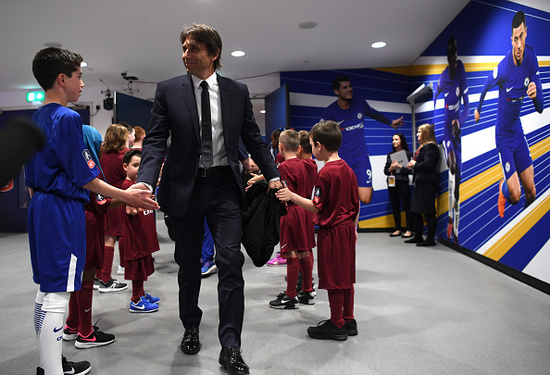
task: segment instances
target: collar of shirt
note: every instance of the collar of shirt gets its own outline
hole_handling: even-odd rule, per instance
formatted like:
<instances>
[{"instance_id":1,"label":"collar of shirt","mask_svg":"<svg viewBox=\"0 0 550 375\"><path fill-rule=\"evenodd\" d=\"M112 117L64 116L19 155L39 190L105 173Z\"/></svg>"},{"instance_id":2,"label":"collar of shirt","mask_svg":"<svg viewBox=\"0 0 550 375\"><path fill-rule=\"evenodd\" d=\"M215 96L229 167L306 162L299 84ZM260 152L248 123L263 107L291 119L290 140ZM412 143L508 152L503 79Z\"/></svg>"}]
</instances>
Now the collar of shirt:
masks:
<instances>
[{"instance_id":1,"label":"collar of shirt","mask_svg":"<svg viewBox=\"0 0 550 375\"><path fill-rule=\"evenodd\" d=\"M216 72L205 80L209 86L209 93L211 114L212 130L212 143L214 160L213 161L213 166L220 166L229 165L224 143L222 122L221 117L221 102L218 82ZM194 88L198 114L200 123L202 115L201 107L202 108L201 98L202 88L200 85L203 80L191 74L191 76Z\"/></svg>"}]
</instances>

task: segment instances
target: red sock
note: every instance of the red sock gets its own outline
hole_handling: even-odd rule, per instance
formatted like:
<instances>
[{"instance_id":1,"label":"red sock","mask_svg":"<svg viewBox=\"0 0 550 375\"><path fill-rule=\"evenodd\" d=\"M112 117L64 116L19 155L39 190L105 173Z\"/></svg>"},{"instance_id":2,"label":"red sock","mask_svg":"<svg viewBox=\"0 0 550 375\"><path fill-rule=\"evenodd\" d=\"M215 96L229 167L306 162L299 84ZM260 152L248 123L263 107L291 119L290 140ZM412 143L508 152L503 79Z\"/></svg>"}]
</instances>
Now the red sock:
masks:
<instances>
[{"instance_id":1,"label":"red sock","mask_svg":"<svg viewBox=\"0 0 550 375\"><path fill-rule=\"evenodd\" d=\"M329 302L331 313L330 321L340 328L344 326L345 322L343 316L344 292L340 289L329 289L328 292Z\"/></svg>"},{"instance_id":2,"label":"red sock","mask_svg":"<svg viewBox=\"0 0 550 375\"><path fill-rule=\"evenodd\" d=\"M112 268L114 255L114 247L110 246L105 246L104 256L104 260L101 279L104 283L108 283L110 281L111 277Z\"/></svg>"},{"instance_id":3,"label":"red sock","mask_svg":"<svg viewBox=\"0 0 550 375\"><path fill-rule=\"evenodd\" d=\"M124 240L122 236L118 238L119 244L119 252L120 266L125 267L125 257L124 252L125 254L124 244Z\"/></svg>"},{"instance_id":4,"label":"red sock","mask_svg":"<svg viewBox=\"0 0 550 375\"><path fill-rule=\"evenodd\" d=\"M134 303L138 303L141 297L145 295L144 288L144 281L142 280L133 280L132 283L132 300Z\"/></svg>"},{"instance_id":5,"label":"red sock","mask_svg":"<svg viewBox=\"0 0 550 375\"><path fill-rule=\"evenodd\" d=\"M80 320L78 327L78 331L82 336L86 337L93 332L92 323L92 310L93 288L93 279L88 281L83 281L81 290L76 292L76 296L78 301L78 305Z\"/></svg>"},{"instance_id":6,"label":"red sock","mask_svg":"<svg viewBox=\"0 0 550 375\"><path fill-rule=\"evenodd\" d=\"M297 295L296 288L299 272L299 262L297 258L288 257L287 260L287 284L286 293L288 297L294 297Z\"/></svg>"},{"instance_id":7,"label":"red sock","mask_svg":"<svg viewBox=\"0 0 550 375\"><path fill-rule=\"evenodd\" d=\"M302 280L303 284L301 289L306 292L312 292L313 288L312 282L312 278L313 262L312 253L310 252L308 256L299 260L300 266L302 273Z\"/></svg>"},{"instance_id":8,"label":"red sock","mask_svg":"<svg viewBox=\"0 0 550 375\"><path fill-rule=\"evenodd\" d=\"M345 321L350 321L354 319L354 295L355 293L354 286L352 283L351 288L344 290L344 295L343 316Z\"/></svg>"},{"instance_id":9,"label":"red sock","mask_svg":"<svg viewBox=\"0 0 550 375\"><path fill-rule=\"evenodd\" d=\"M70 297L69 304L69 312L66 321L66 325L73 330L74 330L78 329L80 320L79 315L78 302L76 294L78 292L73 292Z\"/></svg>"}]
</instances>

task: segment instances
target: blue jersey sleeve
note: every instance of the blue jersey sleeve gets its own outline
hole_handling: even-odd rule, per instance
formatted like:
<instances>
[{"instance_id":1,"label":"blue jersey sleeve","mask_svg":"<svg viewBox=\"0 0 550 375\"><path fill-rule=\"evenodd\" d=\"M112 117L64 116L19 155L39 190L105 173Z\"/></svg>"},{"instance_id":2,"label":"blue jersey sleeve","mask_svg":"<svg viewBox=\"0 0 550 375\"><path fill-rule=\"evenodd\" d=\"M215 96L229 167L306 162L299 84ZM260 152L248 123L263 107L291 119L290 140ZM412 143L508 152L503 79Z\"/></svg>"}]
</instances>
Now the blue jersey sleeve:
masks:
<instances>
[{"instance_id":1,"label":"blue jersey sleeve","mask_svg":"<svg viewBox=\"0 0 550 375\"><path fill-rule=\"evenodd\" d=\"M378 121L388 125L391 125L392 122L393 121L383 114L379 112L373 108L365 101L365 107L364 114Z\"/></svg>"},{"instance_id":2,"label":"blue jersey sleeve","mask_svg":"<svg viewBox=\"0 0 550 375\"><path fill-rule=\"evenodd\" d=\"M542 113L543 109L544 99L542 87L540 79L539 68L538 61L536 57L536 54L533 49L533 54L534 58L530 60L532 65L531 70L533 74L530 78L530 82L535 82L537 93L536 97L533 101L535 108L538 113Z\"/></svg>"},{"instance_id":3,"label":"blue jersey sleeve","mask_svg":"<svg viewBox=\"0 0 550 375\"><path fill-rule=\"evenodd\" d=\"M90 153L83 144L82 124L80 116L76 113L66 112L62 116L56 129L57 134L51 138L52 144L52 149L56 155L59 163L65 172L70 182L77 187L82 187L95 178L100 173L92 158Z\"/></svg>"},{"instance_id":4,"label":"blue jersey sleeve","mask_svg":"<svg viewBox=\"0 0 550 375\"><path fill-rule=\"evenodd\" d=\"M480 96L479 102L477 108L477 110L480 114L483 103L484 99L488 91L493 88L493 87L499 83L499 71L501 71L503 67L503 59L495 68L491 74L489 74L484 83Z\"/></svg>"},{"instance_id":5,"label":"blue jersey sleeve","mask_svg":"<svg viewBox=\"0 0 550 375\"><path fill-rule=\"evenodd\" d=\"M457 67L457 73L460 78L462 98L463 105L461 109L460 120L459 119L461 128L466 121L469 114L469 97L468 92L469 92L466 75L465 69L463 64L459 59Z\"/></svg>"}]
</instances>

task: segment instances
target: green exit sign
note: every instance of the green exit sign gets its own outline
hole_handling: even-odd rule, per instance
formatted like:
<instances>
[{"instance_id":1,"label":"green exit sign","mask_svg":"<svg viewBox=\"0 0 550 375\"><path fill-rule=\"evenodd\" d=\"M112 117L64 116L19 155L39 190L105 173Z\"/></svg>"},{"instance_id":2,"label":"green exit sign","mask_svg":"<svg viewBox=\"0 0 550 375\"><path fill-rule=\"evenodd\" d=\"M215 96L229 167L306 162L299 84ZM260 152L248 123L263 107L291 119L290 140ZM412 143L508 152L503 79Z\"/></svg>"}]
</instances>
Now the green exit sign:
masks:
<instances>
[{"instance_id":1,"label":"green exit sign","mask_svg":"<svg viewBox=\"0 0 550 375\"><path fill-rule=\"evenodd\" d=\"M26 95L26 100L27 102L31 102L44 101L45 97L45 95L43 91L39 91L35 92L28 92Z\"/></svg>"}]
</instances>

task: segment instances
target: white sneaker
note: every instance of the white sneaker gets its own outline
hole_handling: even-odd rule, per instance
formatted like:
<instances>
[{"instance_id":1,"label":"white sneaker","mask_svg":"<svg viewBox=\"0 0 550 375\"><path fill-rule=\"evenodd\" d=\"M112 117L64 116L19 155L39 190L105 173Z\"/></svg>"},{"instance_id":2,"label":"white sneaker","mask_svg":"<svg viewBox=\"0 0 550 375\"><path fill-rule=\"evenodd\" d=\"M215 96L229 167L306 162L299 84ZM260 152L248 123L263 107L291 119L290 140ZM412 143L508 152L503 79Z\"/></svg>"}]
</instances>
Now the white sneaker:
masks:
<instances>
[{"instance_id":1,"label":"white sneaker","mask_svg":"<svg viewBox=\"0 0 550 375\"><path fill-rule=\"evenodd\" d=\"M124 275L125 273L125 268L120 265L118 265L117 274L120 275Z\"/></svg>"}]
</instances>

